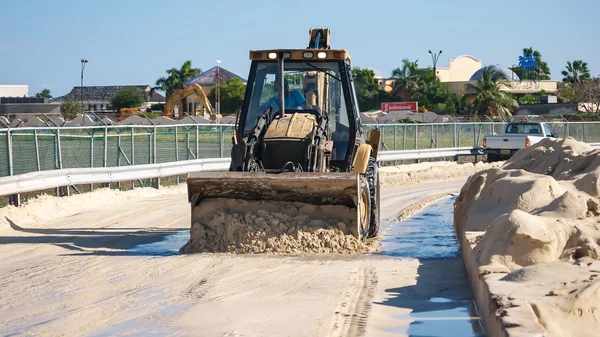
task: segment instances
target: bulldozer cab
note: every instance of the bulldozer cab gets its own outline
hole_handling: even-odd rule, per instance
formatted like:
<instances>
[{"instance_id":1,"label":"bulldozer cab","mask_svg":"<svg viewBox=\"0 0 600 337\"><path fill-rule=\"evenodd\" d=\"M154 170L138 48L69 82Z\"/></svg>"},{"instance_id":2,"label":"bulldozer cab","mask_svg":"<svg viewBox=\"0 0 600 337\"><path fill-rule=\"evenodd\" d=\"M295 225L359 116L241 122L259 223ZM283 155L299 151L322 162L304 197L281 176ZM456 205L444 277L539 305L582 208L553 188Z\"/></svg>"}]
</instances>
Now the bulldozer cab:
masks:
<instances>
[{"instance_id":1,"label":"bulldozer cab","mask_svg":"<svg viewBox=\"0 0 600 337\"><path fill-rule=\"evenodd\" d=\"M331 166L336 167L341 171L347 171L356 138L362 137L353 85L351 80L349 58L346 51L316 50L276 51L252 51L250 55L252 60L244 102L238 125L238 142L242 143L252 135L262 116L266 115L267 125L284 116L296 113L314 115L317 125L322 118L326 120L324 132L332 143ZM284 105L283 112L280 101L283 96ZM284 86L279 82L283 78Z\"/></svg>"}]
</instances>

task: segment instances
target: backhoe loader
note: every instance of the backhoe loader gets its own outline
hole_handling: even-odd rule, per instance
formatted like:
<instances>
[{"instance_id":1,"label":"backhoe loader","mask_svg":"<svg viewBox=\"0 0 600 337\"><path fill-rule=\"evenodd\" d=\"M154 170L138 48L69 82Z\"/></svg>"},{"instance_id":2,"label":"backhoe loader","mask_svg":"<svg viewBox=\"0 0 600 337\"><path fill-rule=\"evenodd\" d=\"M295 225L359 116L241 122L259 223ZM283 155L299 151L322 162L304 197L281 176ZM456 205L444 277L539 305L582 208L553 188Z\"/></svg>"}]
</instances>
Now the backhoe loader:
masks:
<instances>
[{"instance_id":1,"label":"backhoe loader","mask_svg":"<svg viewBox=\"0 0 600 337\"><path fill-rule=\"evenodd\" d=\"M379 209L380 205L378 167L376 162L381 134L377 128L366 133L361 123L358 104L351 73L351 61L348 51L329 48L329 29L311 29L309 46L305 49L250 50L251 63L243 106L234 133L229 172L192 172L187 176L188 196L192 209L192 225L195 221L193 209L208 198L225 198L298 202L322 205L344 205L356 210L356 228L351 229L350 233L362 240L376 236L379 228Z\"/></svg>"},{"instance_id":2,"label":"backhoe loader","mask_svg":"<svg viewBox=\"0 0 600 337\"><path fill-rule=\"evenodd\" d=\"M193 84L173 93L168 99L165 105L164 110L164 116L171 118L175 118L180 119L184 117L181 111L177 114L175 113L174 109L177 103L182 100L194 94L196 94L200 100L202 105L209 113L211 120L215 120L222 117L217 115L201 86L197 84ZM198 114L195 111L194 114Z\"/></svg>"}]
</instances>

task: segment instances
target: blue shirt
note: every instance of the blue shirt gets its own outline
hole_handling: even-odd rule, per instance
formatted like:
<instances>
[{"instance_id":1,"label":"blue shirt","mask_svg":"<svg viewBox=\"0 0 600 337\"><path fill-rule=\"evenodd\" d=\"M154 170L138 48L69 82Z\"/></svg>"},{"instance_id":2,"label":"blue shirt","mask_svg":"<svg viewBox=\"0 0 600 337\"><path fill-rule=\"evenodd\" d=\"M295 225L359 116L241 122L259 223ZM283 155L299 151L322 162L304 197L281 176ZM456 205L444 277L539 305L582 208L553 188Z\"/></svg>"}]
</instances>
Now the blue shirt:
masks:
<instances>
[{"instance_id":1,"label":"blue shirt","mask_svg":"<svg viewBox=\"0 0 600 337\"><path fill-rule=\"evenodd\" d=\"M296 90L292 90L294 91L289 91L288 96L284 98L285 105L286 109L299 108L307 101L302 94ZM264 107L263 111L267 109L272 105L274 111L279 111L279 101L278 97L273 97L262 105L261 107Z\"/></svg>"}]
</instances>

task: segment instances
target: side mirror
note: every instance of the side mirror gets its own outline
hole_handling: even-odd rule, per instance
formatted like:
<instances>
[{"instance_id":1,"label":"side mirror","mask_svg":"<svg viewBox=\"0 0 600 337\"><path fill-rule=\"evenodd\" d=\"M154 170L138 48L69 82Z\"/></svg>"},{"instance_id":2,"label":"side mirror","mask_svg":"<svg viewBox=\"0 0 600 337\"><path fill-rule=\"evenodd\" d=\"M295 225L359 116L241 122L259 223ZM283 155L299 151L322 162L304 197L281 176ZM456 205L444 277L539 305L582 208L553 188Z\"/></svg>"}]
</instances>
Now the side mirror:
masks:
<instances>
[{"instance_id":1,"label":"side mirror","mask_svg":"<svg viewBox=\"0 0 600 337\"><path fill-rule=\"evenodd\" d=\"M554 138L559 138L559 137L558 133L553 133L550 135Z\"/></svg>"}]
</instances>

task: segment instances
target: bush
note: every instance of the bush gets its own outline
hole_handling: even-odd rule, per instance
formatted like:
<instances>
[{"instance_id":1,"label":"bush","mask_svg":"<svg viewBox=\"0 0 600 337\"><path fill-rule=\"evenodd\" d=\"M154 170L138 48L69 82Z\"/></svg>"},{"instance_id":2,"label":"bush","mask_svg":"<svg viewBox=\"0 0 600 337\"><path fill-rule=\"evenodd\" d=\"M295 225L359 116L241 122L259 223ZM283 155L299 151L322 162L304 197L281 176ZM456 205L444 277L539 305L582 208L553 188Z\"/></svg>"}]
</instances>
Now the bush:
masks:
<instances>
[{"instance_id":1,"label":"bush","mask_svg":"<svg viewBox=\"0 0 600 337\"><path fill-rule=\"evenodd\" d=\"M143 102L142 95L141 91L135 87L126 87L119 90L116 95L111 102L111 104L118 114L122 108L136 108L140 107Z\"/></svg>"},{"instance_id":2,"label":"bush","mask_svg":"<svg viewBox=\"0 0 600 337\"><path fill-rule=\"evenodd\" d=\"M81 105L71 100L67 100L61 104L61 108L60 108L62 116L64 120L71 120L75 118L81 111Z\"/></svg>"}]
</instances>

